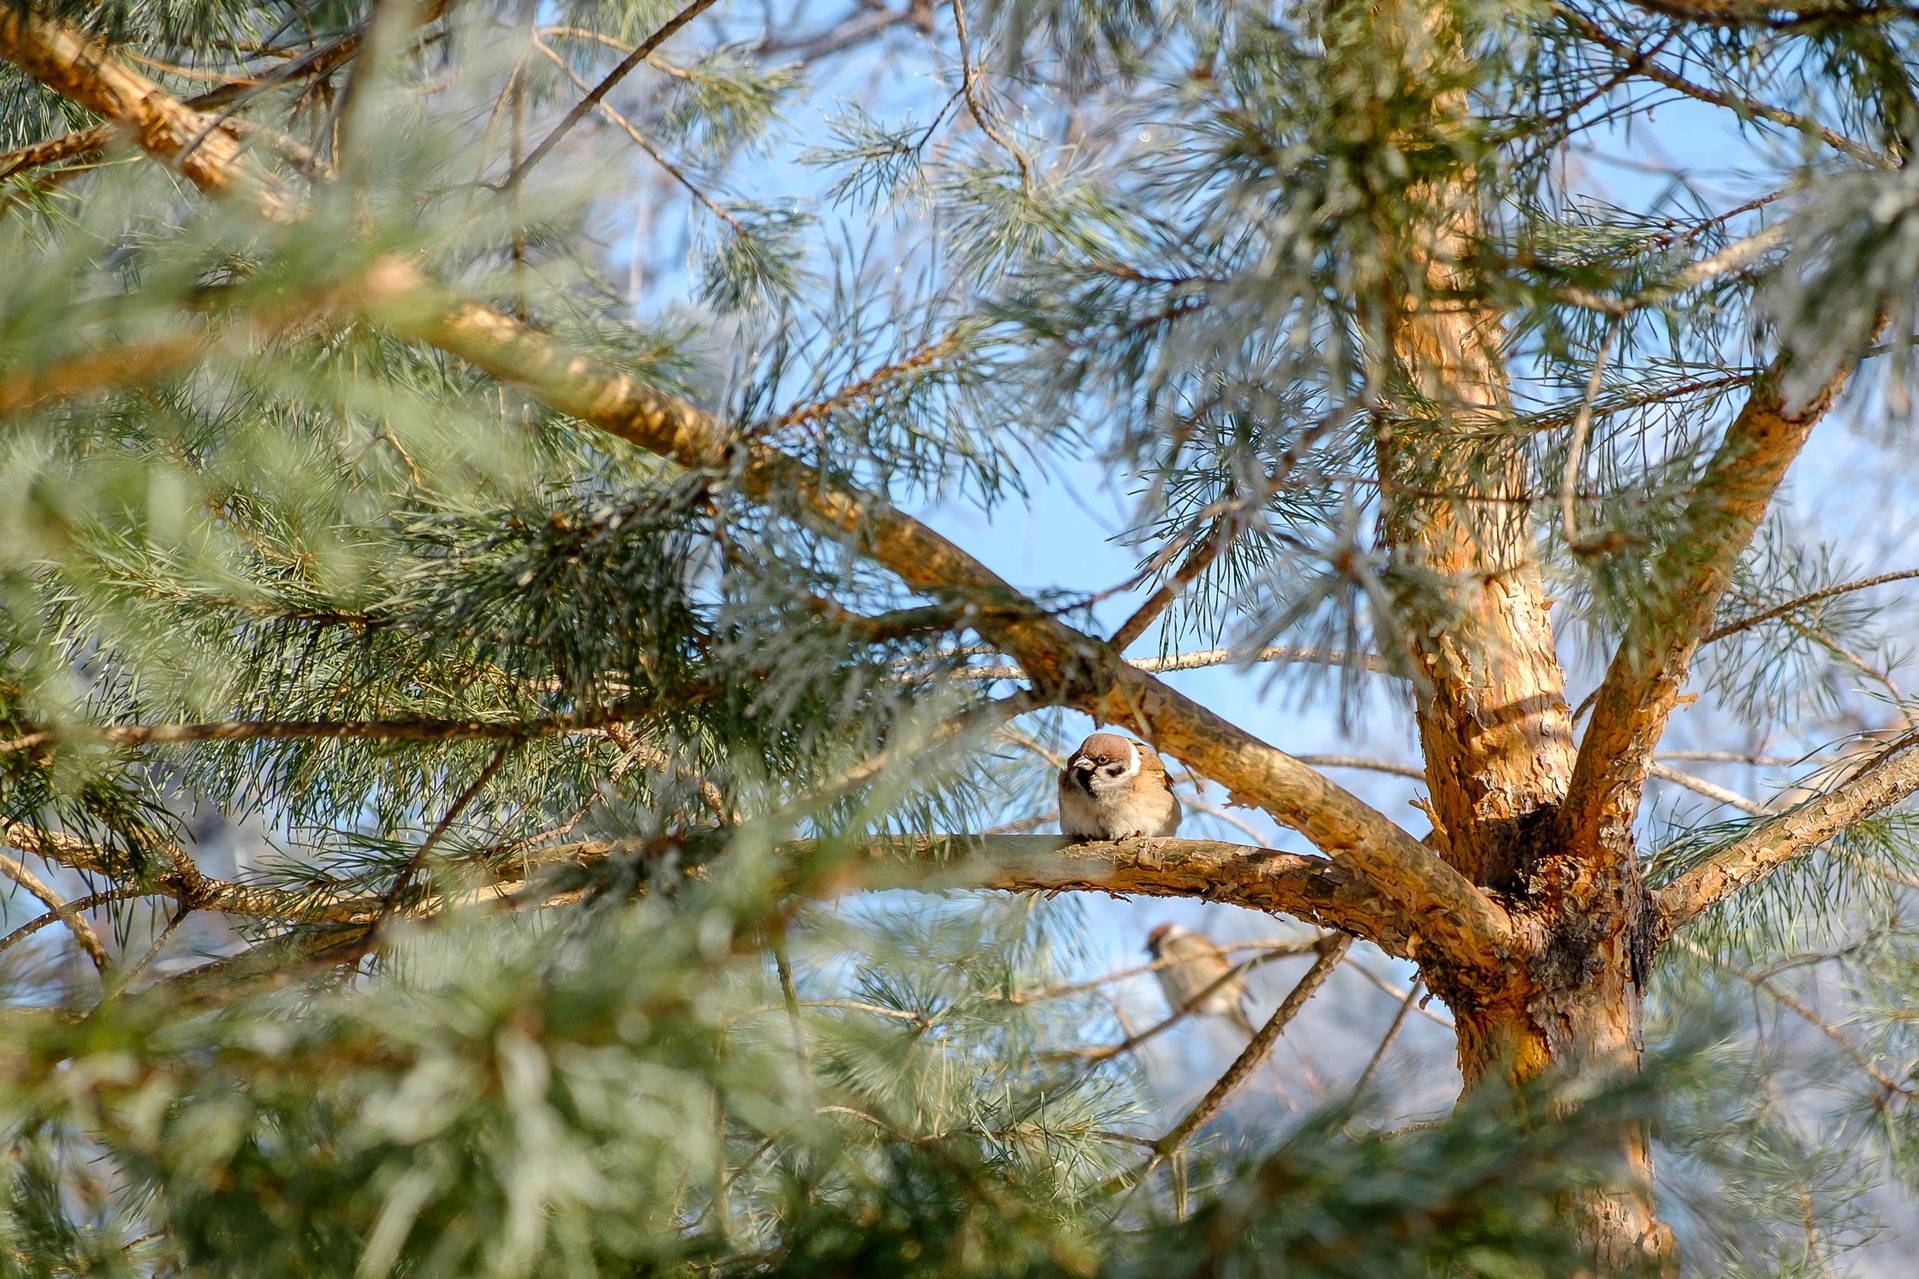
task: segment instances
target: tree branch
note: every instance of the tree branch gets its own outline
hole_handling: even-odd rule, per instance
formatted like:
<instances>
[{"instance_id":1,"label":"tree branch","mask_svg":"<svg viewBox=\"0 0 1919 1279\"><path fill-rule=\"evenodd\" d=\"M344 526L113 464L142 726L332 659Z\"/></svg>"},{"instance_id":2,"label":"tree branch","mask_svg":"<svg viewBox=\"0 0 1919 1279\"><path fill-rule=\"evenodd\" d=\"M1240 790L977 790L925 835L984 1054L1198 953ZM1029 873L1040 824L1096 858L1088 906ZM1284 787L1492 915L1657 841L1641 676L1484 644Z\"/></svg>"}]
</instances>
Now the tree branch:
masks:
<instances>
[{"instance_id":1,"label":"tree branch","mask_svg":"<svg viewBox=\"0 0 1919 1279\"><path fill-rule=\"evenodd\" d=\"M1169 1155L1180 1149L1203 1125L1211 1120L1234 1092L1271 1052L1282 1032L1334 970L1352 944L1351 936L1335 935L1322 941L1316 961L1223 1075L1185 1117L1155 1143L1152 1156L1136 1176L1142 1177Z\"/></svg>"},{"instance_id":2,"label":"tree branch","mask_svg":"<svg viewBox=\"0 0 1919 1279\"><path fill-rule=\"evenodd\" d=\"M1696 776L1655 761L1648 765L1648 776L1685 788L1705 797L1755 816L1766 816L1770 810L1746 796Z\"/></svg>"},{"instance_id":3,"label":"tree branch","mask_svg":"<svg viewBox=\"0 0 1919 1279\"><path fill-rule=\"evenodd\" d=\"M1630 832L1651 757L1685 680L1693 654L1710 630L1714 613L1773 496L1812 431L1843 389L1852 366L1841 369L1803 405L1786 405L1781 387L1782 364L1778 359L1754 387L1697 484L1677 531L1657 556L1648 576L1658 593L1646 614L1622 641L1596 694L1591 722L1579 750L1562 815L1562 826L1572 847L1596 847L1606 831L1615 857L1630 856Z\"/></svg>"},{"instance_id":4,"label":"tree branch","mask_svg":"<svg viewBox=\"0 0 1919 1279\"><path fill-rule=\"evenodd\" d=\"M1716 642L1826 599L1893 582L1919 578L1919 569L1884 574L1830 586L1801 596L1753 615L1739 619L1713 630L1701 640L1702 644Z\"/></svg>"},{"instance_id":5,"label":"tree branch","mask_svg":"<svg viewBox=\"0 0 1919 1279\"><path fill-rule=\"evenodd\" d=\"M1753 27L1778 30L1832 22L1876 23L1919 16L1919 10L1910 5L1856 3L1846 0L1806 3L1774 3L1769 0L1632 0L1638 7L1669 18L1714 27Z\"/></svg>"},{"instance_id":6,"label":"tree branch","mask_svg":"<svg viewBox=\"0 0 1919 1279\"><path fill-rule=\"evenodd\" d=\"M77 908L68 902L51 886L37 876L21 861L0 853L0 872L12 879L25 891L48 907L50 912L65 924L79 946L88 956L102 975L107 973L110 961L97 934Z\"/></svg>"},{"instance_id":7,"label":"tree branch","mask_svg":"<svg viewBox=\"0 0 1919 1279\"><path fill-rule=\"evenodd\" d=\"M171 897L183 906L279 922L346 923L369 919L378 903L373 899L320 898L313 894L251 885L206 877L183 849L171 844L160 850L168 862L167 869L143 873L114 851L67 833L41 831L16 824L0 829L0 839L7 845L86 874L102 875L123 882L113 893L123 897L150 895ZM111 894L101 900L117 899Z\"/></svg>"},{"instance_id":8,"label":"tree branch","mask_svg":"<svg viewBox=\"0 0 1919 1279\"><path fill-rule=\"evenodd\" d=\"M716 0L693 0L646 38L573 107L561 121L503 180L500 189L510 191L520 186L526 176L579 121L589 114L620 81L668 39L713 4Z\"/></svg>"},{"instance_id":9,"label":"tree branch","mask_svg":"<svg viewBox=\"0 0 1919 1279\"><path fill-rule=\"evenodd\" d=\"M1149 673L1164 673L1234 664L1248 665L1271 662L1293 662L1340 666L1354 665L1371 673L1390 673L1382 658L1369 654L1349 654L1341 650L1286 646L1270 646L1256 649L1224 648L1197 651L1160 658L1125 659L1127 664L1136 670ZM1026 679L1025 669L1015 666L960 668L954 672L955 678L979 681Z\"/></svg>"},{"instance_id":10,"label":"tree branch","mask_svg":"<svg viewBox=\"0 0 1919 1279\"><path fill-rule=\"evenodd\" d=\"M1919 791L1919 732L1901 738L1856 773L1830 791L1758 825L1704 863L1682 875L1658 893L1661 938L1668 937L1734 891L1762 879L1792 859L1812 851L1852 826Z\"/></svg>"},{"instance_id":11,"label":"tree branch","mask_svg":"<svg viewBox=\"0 0 1919 1279\"><path fill-rule=\"evenodd\" d=\"M0 744L0 755L29 751L60 743L84 743L130 746L218 741L245 741L301 739L431 742L508 739L521 740L572 733L597 732L623 722L628 712L611 709L600 712L529 721L492 721L419 718L378 721L272 721L242 720L199 723L100 726L75 724L41 726Z\"/></svg>"},{"instance_id":12,"label":"tree branch","mask_svg":"<svg viewBox=\"0 0 1919 1279\"><path fill-rule=\"evenodd\" d=\"M1739 977L1786 1008L1817 1029L1834 1043L1866 1073L1888 1095L1916 1096L1913 1085L1894 1080L1880 1067L1847 1035L1789 992L1774 983L1773 974L1753 971L1715 956L1689 939L1680 938L1676 944L1703 962Z\"/></svg>"},{"instance_id":13,"label":"tree branch","mask_svg":"<svg viewBox=\"0 0 1919 1279\"><path fill-rule=\"evenodd\" d=\"M1513 927L1505 911L1393 822L1319 773L1126 663L1109 647L1051 617L967 552L878 496L853 488L788 455L740 437L718 419L430 280L408 261L385 257L368 269L358 299L374 318L531 393L550 407L691 470L728 470L745 496L847 540L917 592L981 608L979 628L1023 667L1039 697L1127 727L1313 842L1340 872L1366 882L1391 908L1389 920L1373 912L1363 936L1382 926L1404 946L1433 948L1468 969L1494 964ZM43 83L102 115L134 128L143 148L208 192L250 198L269 219L290 217L286 197L248 170L239 149L216 133L182 159L201 116L70 29L28 11L0 8L0 54Z\"/></svg>"},{"instance_id":14,"label":"tree branch","mask_svg":"<svg viewBox=\"0 0 1919 1279\"><path fill-rule=\"evenodd\" d=\"M858 885L868 888L980 887L1008 891L1094 891L1119 896L1171 897L1208 901L1279 914L1361 935L1395 957L1412 958L1428 932L1420 921L1402 925L1393 902L1337 860L1221 841L1170 838L1074 843L1057 836L1000 836L971 839L899 836L857 841L863 856L850 867ZM803 863L813 851L815 841L794 841L781 848Z\"/></svg>"},{"instance_id":15,"label":"tree branch","mask_svg":"<svg viewBox=\"0 0 1919 1279\"><path fill-rule=\"evenodd\" d=\"M1573 30L1630 64L1637 75L1699 101L1731 111L1746 118L1758 119L1819 138L1829 147L1874 168L1889 169L1897 166L1895 157L1879 152L1808 118L1771 105L1702 86L1641 57L1631 45L1613 37L1584 15L1562 4L1554 8Z\"/></svg>"}]
</instances>

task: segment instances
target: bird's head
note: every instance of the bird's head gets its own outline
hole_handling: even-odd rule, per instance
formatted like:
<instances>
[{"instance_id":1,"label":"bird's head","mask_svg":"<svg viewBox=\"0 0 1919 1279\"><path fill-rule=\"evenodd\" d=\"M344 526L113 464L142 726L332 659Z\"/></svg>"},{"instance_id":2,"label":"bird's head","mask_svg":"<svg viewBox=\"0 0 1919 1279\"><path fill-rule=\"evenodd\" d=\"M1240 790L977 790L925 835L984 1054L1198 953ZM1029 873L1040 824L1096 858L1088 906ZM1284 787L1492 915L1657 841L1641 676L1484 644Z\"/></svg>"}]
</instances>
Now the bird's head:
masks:
<instances>
[{"instance_id":1,"label":"bird's head","mask_svg":"<svg viewBox=\"0 0 1919 1279\"><path fill-rule=\"evenodd\" d=\"M1161 948L1168 939L1183 935L1187 931L1174 923L1163 923L1151 930L1147 936L1145 948L1156 959L1160 956Z\"/></svg>"},{"instance_id":2,"label":"bird's head","mask_svg":"<svg viewBox=\"0 0 1919 1279\"><path fill-rule=\"evenodd\" d=\"M1140 772L1142 757L1138 744L1123 736L1110 733L1095 733L1086 738L1067 761L1067 774L1073 783L1089 794L1110 793L1130 786Z\"/></svg>"}]
</instances>

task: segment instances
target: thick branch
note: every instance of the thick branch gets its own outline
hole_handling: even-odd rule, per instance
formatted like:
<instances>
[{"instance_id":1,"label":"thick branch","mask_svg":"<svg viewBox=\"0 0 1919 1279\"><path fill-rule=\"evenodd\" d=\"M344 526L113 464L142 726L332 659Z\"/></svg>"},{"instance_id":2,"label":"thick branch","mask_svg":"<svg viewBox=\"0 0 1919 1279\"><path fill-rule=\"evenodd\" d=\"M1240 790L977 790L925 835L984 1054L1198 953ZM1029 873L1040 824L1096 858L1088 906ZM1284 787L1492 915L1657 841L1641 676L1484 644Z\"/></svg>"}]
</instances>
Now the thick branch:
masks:
<instances>
[{"instance_id":1,"label":"thick branch","mask_svg":"<svg viewBox=\"0 0 1919 1279\"><path fill-rule=\"evenodd\" d=\"M1200 773L1227 786L1237 802L1255 804L1371 883L1396 909L1391 932L1422 938L1464 966L1497 962L1489 947L1511 931L1505 912L1383 815L1305 765L1120 660L1111 648L1047 615L976 559L881 498L842 484L789 456L738 437L718 419L425 278L411 263L388 257L368 270L361 299L376 319L530 392L549 406L689 469L727 469L747 496L849 540L913 589L938 599L980 606L982 632L1023 666L1039 696L1131 728ZM267 217L288 217L286 200L248 172L237 149L213 135L182 159L201 116L63 26L12 8L0 10L0 54L64 95L135 130L143 148L208 191L252 196Z\"/></svg>"},{"instance_id":2,"label":"thick branch","mask_svg":"<svg viewBox=\"0 0 1919 1279\"><path fill-rule=\"evenodd\" d=\"M1395 956L1412 958L1420 948L1420 928L1408 932L1397 919L1393 903L1336 860L1214 840L1165 839L1072 843L1056 836L996 836L963 841L938 837L883 837L864 842L865 856L855 869L858 885L870 888L982 887L1010 891L1093 891L1124 895L1197 899L1279 914L1361 935ZM803 863L815 846L808 840L782 846Z\"/></svg>"},{"instance_id":3,"label":"thick branch","mask_svg":"<svg viewBox=\"0 0 1919 1279\"><path fill-rule=\"evenodd\" d=\"M611 709L604 713L528 721L451 720L419 718L378 721L268 721L246 720L197 723L101 726L73 724L41 726L0 744L0 755L32 750L59 743L88 743L128 746L218 741L251 741L297 739L435 742L466 740L521 740L578 732L598 732L623 721L624 713Z\"/></svg>"},{"instance_id":4,"label":"thick branch","mask_svg":"<svg viewBox=\"0 0 1919 1279\"><path fill-rule=\"evenodd\" d=\"M1803 405L1789 406L1784 401L1778 362L1756 384L1697 485L1677 531L1656 558L1649 575L1658 593L1647 614L1622 642L1596 695L1591 723L1581 745L1565 805L1562 825L1573 847L1594 846L1605 830L1618 857L1630 853L1630 832L1649 763L1686 676L1694 652L1712 628L1714 613L1776 490L1813 429L1834 402L1851 372L1847 365Z\"/></svg>"},{"instance_id":5,"label":"thick branch","mask_svg":"<svg viewBox=\"0 0 1919 1279\"><path fill-rule=\"evenodd\" d=\"M1759 825L1701 865L1678 878L1658 893L1661 934L1667 937L1737 889L1764 878L1790 860L1814 850L1853 825L1919 792L1919 733L1900 739L1857 773L1827 793Z\"/></svg>"}]
</instances>

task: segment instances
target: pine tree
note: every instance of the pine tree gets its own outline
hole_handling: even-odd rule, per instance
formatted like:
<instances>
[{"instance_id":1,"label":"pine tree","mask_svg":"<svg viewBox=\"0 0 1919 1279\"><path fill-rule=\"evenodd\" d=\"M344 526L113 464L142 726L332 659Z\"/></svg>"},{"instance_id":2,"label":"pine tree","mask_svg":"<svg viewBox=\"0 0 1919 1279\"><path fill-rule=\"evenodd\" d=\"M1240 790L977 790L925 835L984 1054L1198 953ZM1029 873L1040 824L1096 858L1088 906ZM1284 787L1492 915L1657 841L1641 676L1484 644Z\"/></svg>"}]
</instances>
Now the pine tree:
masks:
<instances>
[{"instance_id":1,"label":"pine tree","mask_svg":"<svg viewBox=\"0 0 1919 1279\"><path fill-rule=\"evenodd\" d=\"M1851 555L1844 531L1903 508L1919 246L1917 13L1898 5L1708 0L1211 4L599 5L14 2L0 8L0 416L3 874L12 881L0 1017L0 1274L1489 1275L1833 1273L1856 1188L1919 1195L1913 830L1919 739L1901 684L1910 567ZM1313 924L1304 976L1196 1108L1160 1117L1079 949L1078 890L1228 903ZM1386 1132L1359 1070L1353 1097L1233 1148L1201 1134L1356 942L1408 961L1455 1021L1465 1094L1443 1122ZM1419 744L1424 822L1400 823L1318 763L1267 743L1174 675L1234 666L1246 698L1314 697L1356 727L1388 686ZM1086 717L1140 737L1172 761L1197 815L1184 838L1063 845L1042 826L1060 749ZM1045 467L1123 491L1133 575L1088 594L1076 569L1022 590L949 527L1040 501ZM1882 450L1886 477L1806 476L1848 437ZM1782 1016L1825 1049L1817 1098L1782 1077L1803 1041L1774 1033ZM1850 524L1784 502L1792 483L1845 507Z\"/></svg>"}]
</instances>

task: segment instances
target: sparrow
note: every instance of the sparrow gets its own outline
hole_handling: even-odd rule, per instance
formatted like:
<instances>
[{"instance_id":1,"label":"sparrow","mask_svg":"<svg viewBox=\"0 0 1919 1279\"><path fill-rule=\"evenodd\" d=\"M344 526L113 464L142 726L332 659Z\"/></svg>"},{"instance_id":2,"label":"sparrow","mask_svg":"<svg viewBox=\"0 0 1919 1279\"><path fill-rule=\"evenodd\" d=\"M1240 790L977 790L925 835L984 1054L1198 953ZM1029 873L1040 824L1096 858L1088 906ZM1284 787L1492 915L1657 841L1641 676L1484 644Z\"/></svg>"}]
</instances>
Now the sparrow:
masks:
<instances>
[{"instance_id":1,"label":"sparrow","mask_svg":"<svg viewBox=\"0 0 1919 1279\"><path fill-rule=\"evenodd\" d=\"M1124 736L1097 732L1086 738L1067 760L1058 779L1061 832L1074 840L1113 840L1172 835L1180 824L1181 810L1157 753Z\"/></svg>"},{"instance_id":2,"label":"sparrow","mask_svg":"<svg viewBox=\"0 0 1919 1279\"><path fill-rule=\"evenodd\" d=\"M1146 949L1156 961L1171 961L1153 971L1173 1012L1187 1011L1223 1017L1251 1039L1256 1030L1246 1010L1247 984L1243 973L1231 973L1235 965L1219 947L1208 938L1171 922L1156 927L1147 936Z\"/></svg>"}]
</instances>

